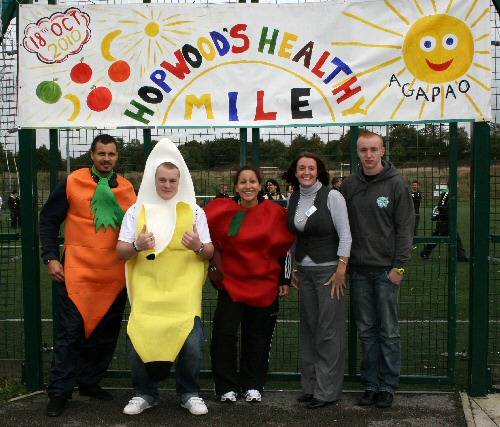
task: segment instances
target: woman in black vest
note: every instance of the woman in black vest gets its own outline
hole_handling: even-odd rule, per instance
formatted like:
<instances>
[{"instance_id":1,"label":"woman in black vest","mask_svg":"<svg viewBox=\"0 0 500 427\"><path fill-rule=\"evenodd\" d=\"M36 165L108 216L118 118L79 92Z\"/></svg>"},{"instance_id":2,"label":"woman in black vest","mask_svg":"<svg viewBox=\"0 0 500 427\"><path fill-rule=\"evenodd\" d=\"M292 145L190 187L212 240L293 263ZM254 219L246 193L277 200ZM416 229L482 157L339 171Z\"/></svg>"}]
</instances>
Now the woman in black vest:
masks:
<instances>
[{"instance_id":1,"label":"woman in black vest","mask_svg":"<svg viewBox=\"0 0 500 427\"><path fill-rule=\"evenodd\" d=\"M289 229L296 234L295 255L294 254L296 270L292 277L292 285L300 290L300 334L301 384L303 393L297 400L302 403L307 403L307 408L316 409L338 401L341 396L344 372L345 348L345 318L347 302L343 292L346 286L346 270L350 252L351 237L345 200L339 191L329 190L329 176L323 162L313 153L302 153L292 163L282 177L296 188L290 198L288 208L288 221Z\"/></svg>"}]
</instances>

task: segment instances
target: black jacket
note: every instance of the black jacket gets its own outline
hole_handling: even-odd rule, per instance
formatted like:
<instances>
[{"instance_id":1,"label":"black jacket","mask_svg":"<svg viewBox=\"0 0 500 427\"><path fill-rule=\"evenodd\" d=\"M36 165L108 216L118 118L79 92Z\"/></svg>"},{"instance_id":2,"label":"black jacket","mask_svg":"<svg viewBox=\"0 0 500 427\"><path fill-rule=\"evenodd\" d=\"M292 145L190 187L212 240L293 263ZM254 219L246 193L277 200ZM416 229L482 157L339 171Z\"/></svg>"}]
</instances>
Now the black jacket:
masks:
<instances>
[{"instance_id":1,"label":"black jacket","mask_svg":"<svg viewBox=\"0 0 500 427\"><path fill-rule=\"evenodd\" d=\"M411 252L415 214L409 187L397 170L390 162L383 161L384 170L368 182L363 174L361 165L356 173L343 180L341 191L346 200L352 237L350 264L351 268L378 269L404 265L409 259Z\"/></svg>"}]
</instances>

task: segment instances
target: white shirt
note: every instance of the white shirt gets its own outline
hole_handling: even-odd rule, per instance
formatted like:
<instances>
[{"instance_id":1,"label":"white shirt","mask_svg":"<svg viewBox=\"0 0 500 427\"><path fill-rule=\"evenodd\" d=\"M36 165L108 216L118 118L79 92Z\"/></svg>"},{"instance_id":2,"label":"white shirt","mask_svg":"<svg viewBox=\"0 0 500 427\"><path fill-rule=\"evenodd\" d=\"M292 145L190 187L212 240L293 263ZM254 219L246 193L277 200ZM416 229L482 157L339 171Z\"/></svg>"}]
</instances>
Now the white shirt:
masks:
<instances>
[{"instance_id":1,"label":"white shirt","mask_svg":"<svg viewBox=\"0 0 500 427\"><path fill-rule=\"evenodd\" d=\"M136 239L137 218L138 214L137 203L135 203L126 212L123 219L118 240L129 243L133 243ZM195 222L200 241L205 244L211 243L211 237L209 231L206 215L203 209L196 205L195 212Z\"/></svg>"}]
</instances>

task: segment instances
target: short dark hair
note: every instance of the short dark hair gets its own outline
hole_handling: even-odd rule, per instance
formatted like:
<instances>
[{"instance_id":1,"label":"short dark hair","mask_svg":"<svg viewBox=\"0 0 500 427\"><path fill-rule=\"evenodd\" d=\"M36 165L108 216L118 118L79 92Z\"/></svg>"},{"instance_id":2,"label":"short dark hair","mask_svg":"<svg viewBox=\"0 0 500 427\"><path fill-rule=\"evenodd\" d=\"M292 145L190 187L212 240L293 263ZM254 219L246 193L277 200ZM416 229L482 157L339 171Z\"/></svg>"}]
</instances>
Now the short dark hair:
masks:
<instances>
[{"instance_id":1,"label":"short dark hair","mask_svg":"<svg viewBox=\"0 0 500 427\"><path fill-rule=\"evenodd\" d=\"M166 161L168 162L164 162L157 166L157 167L155 171L155 178L157 173L157 172L160 167L171 170L175 169L178 170L179 174L179 178L180 176L180 171L179 169L174 163L170 162Z\"/></svg>"},{"instance_id":2,"label":"short dark hair","mask_svg":"<svg viewBox=\"0 0 500 427\"><path fill-rule=\"evenodd\" d=\"M240 176L242 172L248 170L254 172L256 176L259 183L260 185L262 182L262 180L260 172L257 168L248 165L244 165L239 168L235 173L233 183L234 181L234 186L236 186L238 182Z\"/></svg>"},{"instance_id":3,"label":"short dark hair","mask_svg":"<svg viewBox=\"0 0 500 427\"><path fill-rule=\"evenodd\" d=\"M300 185L298 180L296 176L296 172L297 164L300 159L304 157L313 159L316 161L318 178L317 179L325 186L329 186L329 175L326 169L324 162L316 155L312 153L308 152L304 152L299 154L295 160L291 163L287 170L283 173L282 178L288 183L293 185L295 189L299 189Z\"/></svg>"},{"instance_id":4,"label":"short dark hair","mask_svg":"<svg viewBox=\"0 0 500 427\"><path fill-rule=\"evenodd\" d=\"M99 134L92 140L90 151L93 152L95 151L97 143L101 143L105 145L111 143L115 144L116 149L118 150L118 145L116 139L112 136L108 134Z\"/></svg>"},{"instance_id":5,"label":"short dark hair","mask_svg":"<svg viewBox=\"0 0 500 427\"><path fill-rule=\"evenodd\" d=\"M419 185L420 185L420 182L416 179L414 179L411 183L411 184L415 183Z\"/></svg>"}]
</instances>

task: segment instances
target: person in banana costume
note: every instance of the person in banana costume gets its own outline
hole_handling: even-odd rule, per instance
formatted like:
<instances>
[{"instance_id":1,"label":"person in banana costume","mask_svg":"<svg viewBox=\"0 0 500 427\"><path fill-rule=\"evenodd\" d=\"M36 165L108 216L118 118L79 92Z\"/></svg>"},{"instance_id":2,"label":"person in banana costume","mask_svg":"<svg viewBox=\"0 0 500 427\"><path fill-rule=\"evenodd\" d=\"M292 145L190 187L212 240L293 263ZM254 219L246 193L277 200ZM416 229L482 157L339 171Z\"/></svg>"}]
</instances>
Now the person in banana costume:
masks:
<instances>
[{"instance_id":1,"label":"person in banana costume","mask_svg":"<svg viewBox=\"0 0 500 427\"><path fill-rule=\"evenodd\" d=\"M131 310L127 331L131 346L132 377L135 394L123 410L124 414L135 415L156 405L159 397L157 383L168 375L171 365L175 363L176 390L182 406L195 415L207 414L208 410L203 400L199 395L199 374L202 356L203 330L201 319L202 288L206 278L208 260L212 257L213 247L204 211L197 206L191 175L180 152L170 140L165 138L159 141L148 158L136 203L126 212L117 245L118 256L126 261L126 281Z\"/></svg>"}]
</instances>

